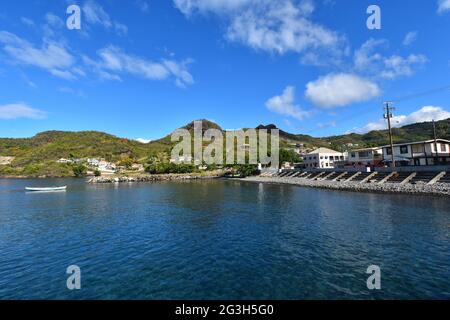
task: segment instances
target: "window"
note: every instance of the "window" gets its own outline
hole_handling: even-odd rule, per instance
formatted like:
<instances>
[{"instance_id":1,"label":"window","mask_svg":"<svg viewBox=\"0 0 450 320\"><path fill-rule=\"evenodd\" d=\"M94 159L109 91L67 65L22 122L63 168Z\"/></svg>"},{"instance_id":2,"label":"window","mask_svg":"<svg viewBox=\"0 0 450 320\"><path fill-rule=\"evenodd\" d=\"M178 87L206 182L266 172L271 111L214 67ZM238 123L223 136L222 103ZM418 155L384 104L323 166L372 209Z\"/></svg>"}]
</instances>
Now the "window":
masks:
<instances>
[{"instance_id":1,"label":"window","mask_svg":"<svg viewBox=\"0 0 450 320\"><path fill-rule=\"evenodd\" d=\"M407 154L408 152L408 146L401 146L400 149L401 154Z\"/></svg>"},{"instance_id":2,"label":"window","mask_svg":"<svg viewBox=\"0 0 450 320\"><path fill-rule=\"evenodd\" d=\"M424 153L425 151L425 146L422 144L418 144L420 145L413 145L412 148L412 152L415 153Z\"/></svg>"},{"instance_id":3,"label":"window","mask_svg":"<svg viewBox=\"0 0 450 320\"><path fill-rule=\"evenodd\" d=\"M352 152L351 155L352 158L355 158L356 157L356 153L354 152Z\"/></svg>"},{"instance_id":4,"label":"window","mask_svg":"<svg viewBox=\"0 0 450 320\"><path fill-rule=\"evenodd\" d=\"M368 158L369 156L369 152L367 151L361 151L363 152L359 152L359 157L362 158Z\"/></svg>"},{"instance_id":5,"label":"window","mask_svg":"<svg viewBox=\"0 0 450 320\"><path fill-rule=\"evenodd\" d=\"M392 151L391 147L387 147L389 148L386 148L386 154L388 155L392 155Z\"/></svg>"},{"instance_id":6,"label":"window","mask_svg":"<svg viewBox=\"0 0 450 320\"><path fill-rule=\"evenodd\" d=\"M447 146L448 145L444 144L439 145L441 146L441 152L446 152L447 150Z\"/></svg>"},{"instance_id":7,"label":"window","mask_svg":"<svg viewBox=\"0 0 450 320\"><path fill-rule=\"evenodd\" d=\"M320 156L321 161L323 158L323 156Z\"/></svg>"}]
</instances>

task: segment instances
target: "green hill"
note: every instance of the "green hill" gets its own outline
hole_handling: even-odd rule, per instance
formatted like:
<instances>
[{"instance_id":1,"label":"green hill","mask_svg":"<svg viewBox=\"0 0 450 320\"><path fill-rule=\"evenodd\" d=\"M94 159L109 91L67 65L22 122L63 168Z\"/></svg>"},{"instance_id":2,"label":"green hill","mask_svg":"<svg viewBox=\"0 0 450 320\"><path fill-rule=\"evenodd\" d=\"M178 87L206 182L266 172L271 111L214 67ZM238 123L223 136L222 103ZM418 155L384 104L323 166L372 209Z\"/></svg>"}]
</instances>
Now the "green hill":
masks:
<instances>
[{"instance_id":1,"label":"green hill","mask_svg":"<svg viewBox=\"0 0 450 320\"><path fill-rule=\"evenodd\" d=\"M34 137L17 139L7 138L0 138L0 156L10 156L15 157L10 165L0 165L0 175L16 176L20 175L29 176L68 176L73 175L71 165L55 163L59 158L86 158L91 157L104 158L108 161L116 162L124 157L131 158L134 162L146 163L147 159L161 153L169 154L172 147L175 143L171 142L170 134L158 140L145 144L135 141L118 137L105 133L93 131L74 132L54 131L41 132ZM366 134L351 134L321 138L317 138L306 135L293 134L280 130L280 147L285 148L294 143L301 143L308 147L328 146L338 150L348 149L347 144L351 143L359 147L383 145L388 144L388 135L387 130L373 131ZM431 123L424 122L393 129L395 143L433 139L433 128ZM436 122L437 134L439 138L450 139L450 119ZM203 131L212 128L222 130L220 126L208 120L203 120ZM276 125L259 125L256 129L274 129ZM193 131L193 121L182 128Z\"/></svg>"}]
</instances>

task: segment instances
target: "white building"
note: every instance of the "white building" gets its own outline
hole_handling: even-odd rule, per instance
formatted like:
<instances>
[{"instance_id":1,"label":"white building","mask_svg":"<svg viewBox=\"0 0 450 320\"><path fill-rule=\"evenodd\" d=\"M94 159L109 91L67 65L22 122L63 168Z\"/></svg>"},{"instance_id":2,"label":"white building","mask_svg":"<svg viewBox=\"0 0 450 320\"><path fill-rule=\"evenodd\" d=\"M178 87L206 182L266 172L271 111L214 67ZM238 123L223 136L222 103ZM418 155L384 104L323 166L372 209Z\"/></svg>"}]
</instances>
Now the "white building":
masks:
<instances>
[{"instance_id":1,"label":"white building","mask_svg":"<svg viewBox=\"0 0 450 320\"><path fill-rule=\"evenodd\" d=\"M0 165L7 165L11 164L15 157L5 156L0 156Z\"/></svg>"},{"instance_id":2,"label":"white building","mask_svg":"<svg viewBox=\"0 0 450 320\"><path fill-rule=\"evenodd\" d=\"M116 165L112 163L102 160L99 162L98 169L102 174L114 174L116 171Z\"/></svg>"},{"instance_id":3,"label":"white building","mask_svg":"<svg viewBox=\"0 0 450 320\"><path fill-rule=\"evenodd\" d=\"M346 166L349 166L355 168L363 168L379 166L383 160L383 153L381 147L376 147L374 148L367 148L349 151L348 154L348 158Z\"/></svg>"},{"instance_id":4,"label":"white building","mask_svg":"<svg viewBox=\"0 0 450 320\"><path fill-rule=\"evenodd\" d=\"M56 163L65 164L73 163L73 161L68 159L62 158L56 161L58 162Z\"/></svg>"},{"instance_id":5,"label":"white building","mask_svg":"<svg viewBox=\"0 0 450 320\"><path fill-rule=\"evenodd\" d=\"M450 165L450 140L438 139L436 140L431 140L399 144L394 144L394 159L396 163L396 166L413 166L438 165ZM384 162L388 165L391 165L392 161L392 154L391 145L382 146ZM437 145L437 151L435 145L435 143Z\"/></svg>"},{"instance_id":6,"label":"white building","mask_svg":"<svg viewBox=\"0 0 450 320\"><path fill-rule=\"evenodd\" d=\"M95 158L88 158L87 161L88 165L94 167L98 167L100 162L100 160Z\"/></svg>"},{"instance_id":7,"label":"white building","mask_svg":"<svg viewBox=\"0 0 450 320\"><path fill-rule=\"evenodd\" d=\"M346 161L346 154L327 148L321 147L303 156L304 163L307 168L335 168L336 162Z\"/></svg>"},{"instance_id":8,"label":"white building","mask_svg":"<svg viewBox=\"0 0 450 320\"><path fill-rule=\"evenodd\" d=\"M171 158L170 161L172 163L192 163L192 156L190 155L181 155L177 157L179 158Z\"/></svg>"}]
</instances>

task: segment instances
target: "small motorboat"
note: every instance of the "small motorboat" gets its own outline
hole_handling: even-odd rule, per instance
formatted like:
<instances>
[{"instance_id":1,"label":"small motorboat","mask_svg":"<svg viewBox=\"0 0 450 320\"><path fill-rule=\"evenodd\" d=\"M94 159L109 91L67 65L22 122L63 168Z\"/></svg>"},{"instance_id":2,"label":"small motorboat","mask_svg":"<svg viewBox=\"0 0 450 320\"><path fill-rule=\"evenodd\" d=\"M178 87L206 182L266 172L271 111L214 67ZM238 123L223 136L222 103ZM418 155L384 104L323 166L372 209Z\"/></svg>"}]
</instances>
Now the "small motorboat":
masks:
<instances>
[{"instance_id":1,"label":"small motorboat","mask_svg":"<svg viewBox=\"0 0 450 320\"><path fill-rule=\"evenodd\" d=\"M59 187L25 187L26 191L41 192L61 191L65 191L67 188L67 186L63 186Z\"/></svg>"}]
</instances>

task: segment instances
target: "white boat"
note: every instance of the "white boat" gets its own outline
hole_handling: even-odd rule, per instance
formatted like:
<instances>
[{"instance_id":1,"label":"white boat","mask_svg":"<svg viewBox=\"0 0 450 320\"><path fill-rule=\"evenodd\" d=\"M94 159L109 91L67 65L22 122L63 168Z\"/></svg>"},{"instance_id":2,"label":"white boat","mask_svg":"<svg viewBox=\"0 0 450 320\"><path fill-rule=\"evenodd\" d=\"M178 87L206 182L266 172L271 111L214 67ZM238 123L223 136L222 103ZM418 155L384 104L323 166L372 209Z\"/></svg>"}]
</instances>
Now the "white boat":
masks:
<instances>
[{"instance_id":1,"label":"white boat","mask_svg":"<svg viewBox=\"0 0 450 320\"><path fill-rule=\"evenodd\" d=\"M43 187L45 188L37 187L26 187L25 189L28 191L47 192L54 191L63 191L67 189L67 186L64 186L60 187Z\"/></svg>"}]
</instances>

